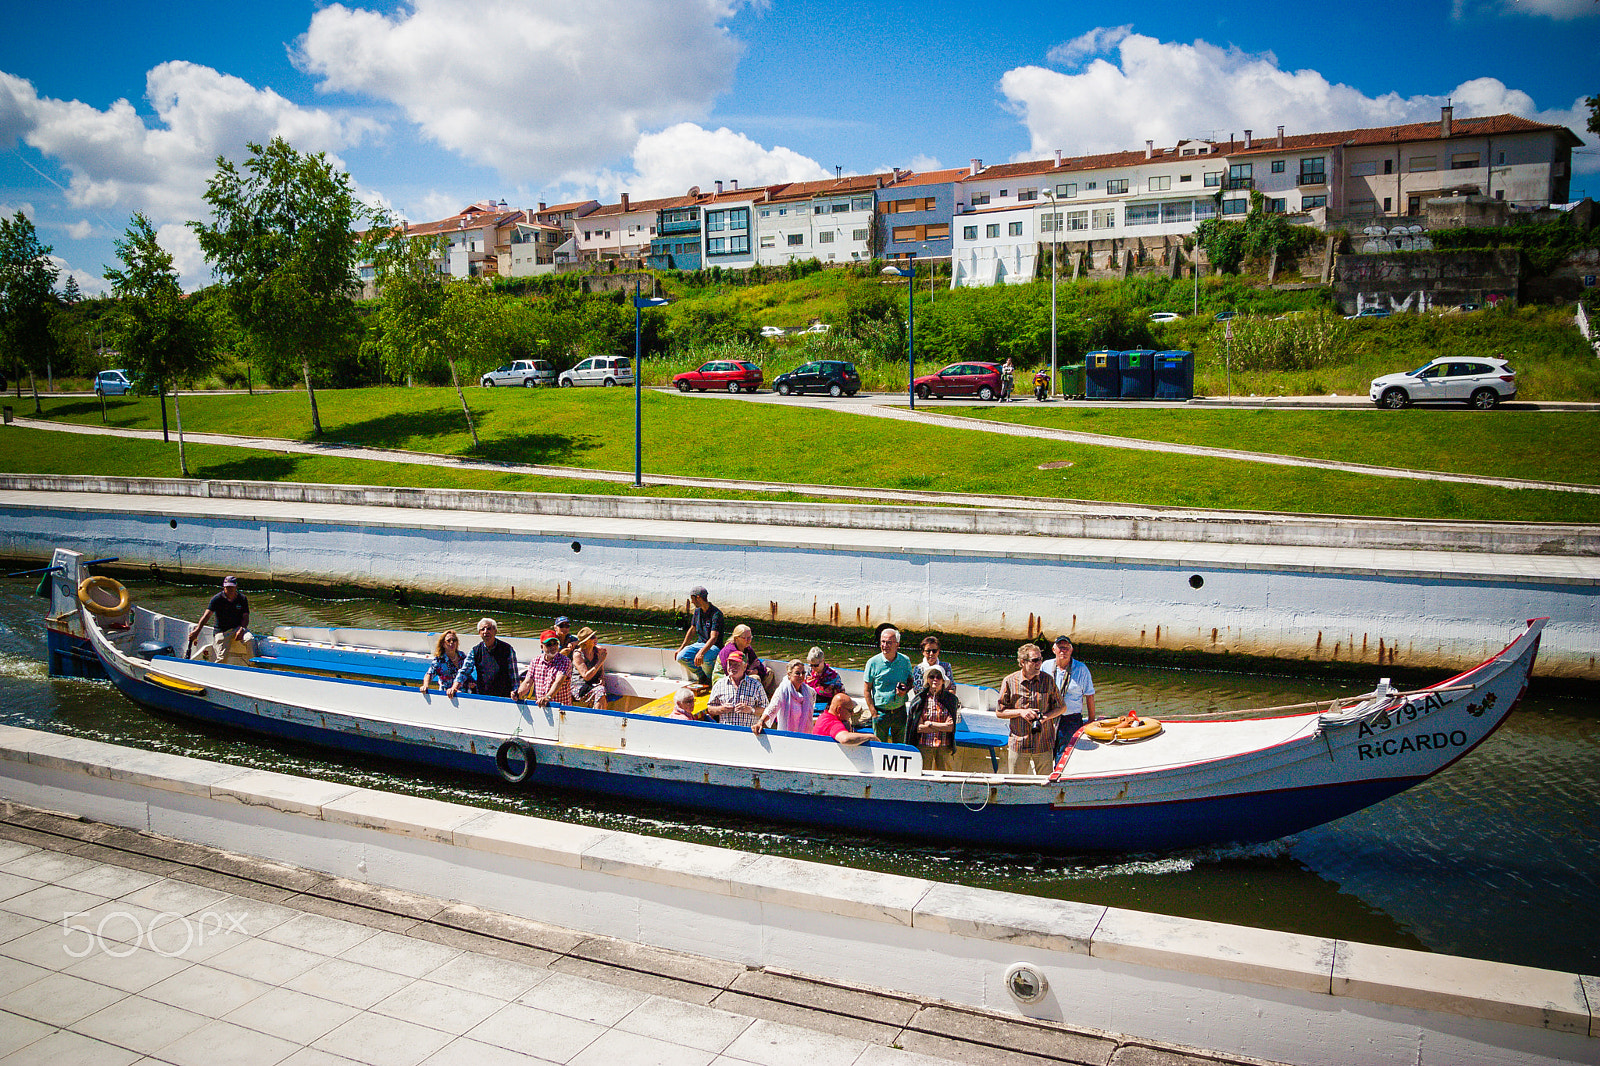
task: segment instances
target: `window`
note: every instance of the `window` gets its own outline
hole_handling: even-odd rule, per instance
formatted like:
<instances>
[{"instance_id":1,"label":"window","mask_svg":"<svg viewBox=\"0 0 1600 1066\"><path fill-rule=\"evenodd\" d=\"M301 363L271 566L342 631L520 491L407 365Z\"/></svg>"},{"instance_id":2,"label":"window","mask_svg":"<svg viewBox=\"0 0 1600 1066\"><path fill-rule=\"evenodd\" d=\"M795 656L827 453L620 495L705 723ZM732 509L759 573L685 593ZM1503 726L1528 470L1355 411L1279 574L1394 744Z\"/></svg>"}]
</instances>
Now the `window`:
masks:
<instances>
[{"instance_id":1,"label":"window","mask_svg":"<svg viewBox=\"0 0 1600 1066\"><path fill-rule=\"evenodd\" d=\"M973 207L990 204L990 195L987 193L976 193L972 195L971 203Z\"/></svg>"},{"instance_id":2,"label":"window","mask_svg":"<svg viewBox=\"0 0 1600 1066\"><path fill-rule=\"evenodd\" d=\"M1327 195L1315 195L1313 196L1302 196L1301 203L1301 210L1307 210L1322 207L1326 207L1327 201Z\"/></svg>"},{"instance_id":3,"label":"window","mask_svg":"<svg viewBox=\"0 0 1600 1066\"><path fill-rule=\"evenodd\" d=\"M904 226L902 227L894 227L892 234L892 240L895 242L909 242L918 240L921 227L917 226Z\"/></svg>"},{"instance_id":4,"label":"window","mask_svg":"<svg viewBox=\"0 0 1600 1066\"><path fill-rule=\"evenodd\" d=\"M985 238L998 238L999 234L999 224L989 224L985 226Z\"/></svg>"},{"instance_id":5,"label":"window","mask_svg":"<svg viewBox=\"0 0 1600 1066\"><path fill-rule=\"evenodd\" d=\"M818 244L833 243L835 238L835 231L829 230L825 230L820 232L815 236Z\"/></svg>"},{"instance_id":6,"label":"window","mask_svg":"<svg viewBox=\"0 0 1600 1066\"><path fill-rule=\"evenodd\" d=\"M1033 201L1038 199L1038 189L1019 189L1017 193L1017 201Z\"/></svg>"},{"instance_id":7,"label":"window","mask_svg":"<svg viewBox=\"0 0 1600 1066\"><path fill-rule=\"evenodd\" d=\"M851 202L846 201L842 201L831 204L831 213L844 213L852 210Z\"/></svg>"},{"instance_id":8,"label":"window","mask_svg":"<svg viewBox=\"0 0 1600 1066\"><path fill-rule=\"evenodd\" d=\"M1326 184L1325 163L1325 157L1316 157L1312 158L1301 158L1300 163L1300 175L1298 184L1302 185L1321 184Z\"/></svg>"},{"instance_id":9,"label":"window","mask_svg":"<svg viewBox=\"0 0 1600 1066\"><path fill-rule=\"evenodd\" d=\"M1064 198L1076 198L1078 191L1078 187L1076 183L1064 183L1055 185L1055 191L1058 196Z\"/></svg>"},{"instance_id":10,"label":"window","mask_svg":"<svg viewBox=\"0 0 1600 1066\"><path fill-rule=\"evenodd\" d=\"M1383 212L1387 214L1392 211L1392 198L1386 196L1383 200Z\"/></svg>"},{"instance_id":11,"label":"window","mask_svg":"<svg viewBox=\"0 0 1600 1066\"><path fill-rule=\"evenodd\" d=\"M1091 181L1086 184L1086 190L1097 190L1097 183Z\"/></svg>"},{"instance_id":12,"label":"window","mask_svg":"<svg viewBox=\"0 0 1600 1066\"><path fill-rule=\"evenodd\" d=\"M592 239L592 232L585 230L584 233L584 238L586 241Z\"/></svg>"},{"instance_id":13,"label":"window","mask_svg":"<svg viewBox=\"0 0 1600 1066\"><path fill-rule=\"evenodd\" d=\"M857 211L870 211L872 208L872 197L853 197L850 203L850 209Z\"/></svg>"},{"instance_id":14,"label":"window","mask_svg":"<svg viewBox=\"0 0 1600 1066\"><path fill-rule=\"evenodd\" d=\"M1116 213L1114 208L1105 208L1103 209L1094 209L1092 213L1093 228L1097 230L1115 228L1115 221Z\"/></svg>"},{"instance_id":15,"label":"window","mask_svg":"<svg viewBox=\"0 0 1600 1066\"><path fill-rule=\"evenodd\" d=\"M1214 199L1205 199L1193 201L1193 218L1197 221L1216 217L1217 209Z\"/></svg>"},{"instance_id":16,"label":"window","mask_svg":"<svg viewBox=\"0 0 1600 1066\"><path fill-rule=\"evenodd\" d=\"M1106 193L1109 195L1126 194L1128 187L1128 179L1111 179L1106 182Z\"/></svg>"},{"instance_id":17,"label":"window","mask_svg":"<svg viewBox=\"0 0 1600 1066\"><path fill-rule=\"evenodd\" d=\"M764 218L770 217L771 213L770 209L761 209L759 213L759 217Z\"/></svg>"},{"instance_id":18,"label":"window","mask_svg":"<svg viewBox=\"0 0 1600 1066\"><path fill-rule=\"evenodd\" d=\"M1183 183L1192 181L1192 175L1185 174L1180 176L1179 179L1180 183Z\"/></svg>"},{"instance_id":19,"label":"window","mask_svg":"<svg viewBox=\"0 0 1600 1066\"><path fill-rule=\"evenodd\" d=\"M1227 189L1247 189L1253 187L1253 164L1236 164L1229 167L1227 185Z\"/></svg>"},{"instance_id":20,"label":"window","mask_svg":"<svg viewBox=\"0 0 1600 1066\"><path fill-rule=\"evenodd\" d=\"M1002 197L1006 197L1010 192L1006 189L1000 189L998 194Z\"/></svg>"},{"instance_id":21,"label":"window","mask_svg":"<svg viewBox=\"0 0 1600 1066\"><path fill-rule=\"evenodd\" d=\"M929 240L948 240L950 236L950 227L948 223L941 224L931 224L926 227L925 238Z\"/></svg>"},{"instance_id":22,"label":"window","mask_svg":"<svg viewBox=\"0 0 1600 1066\"><path fill-rule=\"evenodd\" d=\"M1022 236L1023 232L1023 223L1020 221L1013 221L1008 224L1008 236Z\"/></svg>"},{"instance_id":23,"label":"window","mask_svg":"<svg viewBox=\"0 0 1600 1066\"><path fill-rule=\"evenodd\" d=\"M735 236L724 238L707 238L707 255L745 254L749 252L749 243L748 236Z\"/></svg>"},{"instance_id":24,"label":"window","mask_svg":"<svg viewBox=\"0 0 1600 1066\"><path fill-rule=\"evenodd\" d=\"M1148 191L1163 191L1170 190L1171 184L1171 180L1170 176L1153 176L1148 179L1147 185Z\"/></svg>"},{"instance_id":25,"label":"window","mask_svg":"<svg viewBox=\"0 0 1600 1066\"><path fill-rule=\"evenodd\" d=\"M1042 233L1054 233L1061 231L1062 221L1062 215L1059 213L1048 213L1041 216L1040 229Z\"/></svg>"},{"instance_id":26,"label":"window","mask_svg":"<svg viewBox=\"0 0 1600 1066\"><path fill-rule=\"evenodd\" d=\"M1274 213L1281 214L1286 212L1286 198L1267 198L1264 202L1264 211L1267 213Z\"/></svg>"},{"instance_id":27,"label":"window","mask_svg":"<svg viewBox=\"0 0 1600 1066\"><path fill-rule=\"evenodd\" d=\"M1223 176L1222 172L1208 172L1203 174L1203 182L1204 186L1210 188L1219 187Z\"/></svg>"},{"instance_id":28,"label":"window","mask_svg":"<svg viewBox=\"0 0 1600 1066\"><path fill-rule=\"evenodd\" d=\"M1475 168L1479 166L1479 155L1475 153L1462 153L1451 156L1451 169L1454 170Z\"/></svg>"},{"instance_id":29,"label":"window","mask_svg":"<svg viewBox=\"0 0 1600 1066\"><path fill-rule=\"evenodd\" d=\"M769 234L760 236L760 248L773 248L775 245L775 239L774 235Z\"/></svg>"},{"instance_id":30,"label":"window","mask_svg":"<svg viewBox=\"0 0 1600 1066\"><path fill-rule=\"evenodd\" d=\"M964 241L975 241L977 238L977 226L965 226L962 231Z\"/></svg>"},{"instance_id":31,"label":"window","mask_svg":"<svg viewBox=\"0 0 1600 1066\"><path fill-rule=\"evenodd\" d=\"M1191 220L1192 210L1192 201L1173 201L1161 203L1161 223L1185 222Z\"/></svg>"},{"instance_id":32,"label":"window","mask_svg":"<svg viewBox=\"0 0 1600 1066\"><path fill-rule=\"evenodd\" d=\"M1271 173L1277 174L1285 172L1285 160L1273 160L1271 163Z\"/></svg>"},{"instance_id":33,"label":"window","mask_svg":"<svg viewBox=\"0 0 1600 1066\"><path fill-rule=\"evenodd\" d=\"M1497 165L1505 165L1505 154L1502 150L1501 152L1497 153Z\"/></svg>"},{"instance_id":34,"label":"window","mask_svg":"<svg viewBox=\"0 0 1600 1066\"><path fill-rule=\"evenodd\" d=\"M1089 229L1089 213L1085 211L1067 212L1066 218L1067 228L1071 231L1080 231Z\"/></svg>"},{"instance_id":35,"label":"window","mask_svg":"<svg viewBox=\"0 0 1600 1066\"><path fill-rule=\"evenodd\" d=\"M1160 222L1160 205L1153 203L1131 203L1126 206L1124 213L1124 224L1131 227L1156 224Z\"/></svg>"},{"instance_id":36,"label":"window","mask_svg":"<svg viewBox=\"0 0 1600 1066\"><path fill-rule=\"evenodd\" d=\"M869 239L869 229L852 229L852 240L857 241L865 241Z\"/></svg>"},{"instance_id":37,"label":"window","mask_svg":"<svg viewBox=\"0 0 1600 1066\"><path fill-rule=\"evenodd\" d=\"M1350 169L1350 175L1354 177L1371 176L1377 174L1377 165L1376 161L1364 161L1362 162L1352 162Z\"/></svg>"},{"instance_id":38,"label":"window","mask_svg":"<svg viewBox=\"0 0 1600 1066\"><path fill-rule=\"evenodd\" d=\"M1224 216L1235 215L1243 215L1247 213L1248 207L1248 201L1245 199L1234 199L1222 201L1222 213Z\"/></svg>"},{"instance_id":39,"label":"window","mask_svg":"<svg viewBox=\"0 0 1600 1066\"><path fill-rule=\"evenodd\" d=\"M1383 160L1383 173L1386 175L1394 173L1394 160L1387 158Z\"/></svg>"},{"instance_id":40,"label":"window","mask_svg":"<svg viewBox=\"0 0 1600 1066\"><path fill-rule=\"evenodd\" d=\"M786 235L786 241L788 246L799 246L804 244L804 234L796 234L790 234Z\"/></svg>"}]
</instances>

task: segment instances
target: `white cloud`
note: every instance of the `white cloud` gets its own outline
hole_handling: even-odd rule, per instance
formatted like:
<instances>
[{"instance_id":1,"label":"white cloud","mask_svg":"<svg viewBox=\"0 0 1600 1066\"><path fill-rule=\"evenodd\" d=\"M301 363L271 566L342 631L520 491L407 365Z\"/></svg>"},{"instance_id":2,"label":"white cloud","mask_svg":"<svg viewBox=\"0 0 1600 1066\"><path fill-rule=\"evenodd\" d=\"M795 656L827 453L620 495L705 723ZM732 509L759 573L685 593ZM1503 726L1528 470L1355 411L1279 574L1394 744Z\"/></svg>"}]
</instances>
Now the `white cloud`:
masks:
<instances>
[{"instance_id":1,"label":"white cloud","mask_svg":"<svg viewBox=\"0 0 1600 1066\"><path fill-rule=\"evenodd\" d=\"M85 219L66 225L65 231L69 237L75 240L83 240L91 236L93 229L92 225Z\"/></svg>"},{"instance_id":2,"label":"white cloud","mask_svg":"<svg viewBox=\"0 0 1600 1066\"><path fill-rule=\"evenodd\" d=\"M1546 17L1560 21L1600 15L1600 5L1593 0L1454 0L1452 7L1452 16L1458 20L1476 15L1502 16L1511 15Z\"/></svg>"},{"instance_id":3,"label":"white cloud","mask_svg":"<svg viewBox=\"0 0 1600 1066\"><path fill-rule=\"evenodd\" d=\"M1047 61L1058 66L1073 66L1085 58L1107 54L1132 33L1131 24L1118 27L1097 27L1071 40L1054 46L1047 52Z\"/></svg>"},{"instance_id":4,"label":"white cloud","mask_svg":"<svg viewBox=\"0 0 1600 1066\"><path fill-rule=\"evenodd\" d=\"M1565 124L1581 137L1584 123L1576 118L1581 99L1573 108L1540 112L1529 95L1490 77L1471 80L1442 95L1401 96L1393 93L1372 97L1351 86L1330 82L1315 70L1284 71L1271 53L1253 54L1200 41L1190 44L1164 42L1132 33L1120 41L1115 62L1097 58L1077 73L1064 73L1035 66L1016 68L1003 74L999 85L1007 104L1028 128L1032 147L1018 158L1039 158L1058 147L1070 155L1129 150L1152 138L1158 145L1171 145L1186 137L1222 138L1251 128L1258 137L1268 135L1281 123L1291 135L1437 119L1441 105L1453 100L1458 117L1510 112L1539 121ZM1574 156L1576 169L1600 169L1600 157Z\"/></svg>"},{"instance_id":5,"label":"white cloud","mask_svg":"<svg viewBox=\"0 0 1600 1066\"><path fill-rule=\"evenodd\" d=\"M742 134L723 128L711 130L686 122L639 137L632 154L635 173L629 176L602 174L597 183L607 195L627 190L634 199L681 195L694 185L711 192L715 180L738 181L743 188L782 182L821 180L832 174L813 160L784 147L766 148Z\"/></svg>"},{"instance_id":6,"label":"white cloud","mask_svg":"<svg viewBox=\"0 0 1600 1066\"><path fill-rule=\"evenodd\" d=\"M937 158L918 153L905 165L908 169L919 172L932 171L944 169Z\"/></svg>"},{"instance_id":7,"label":"white cloud","mask_svg":"<svg viewBox=\"0 0 1600 1066\"><path fill-rule=\"evenodd\" d=\"M326 90L359 93L394 103L433 141L471 161L493 167L509 181L549 184L597 169L632 149L644 130L707 114L715 98L729 88L741 48L724 27L740 0L601 0L572 4L529 4L511 0L415 0L392 15L335 3L318 11L297 45L297 60Z\"/></svg>"},{"instance_id":8,"label":"white cloud","mask_svg":"<svg viewBox=\"0 0 1600 1066\"><path fill-rule=\"evenodd\" d=\"M53 254L50 258L59 271L56 288L59 293L65 286L69 276L76 279L81 293L86 296L95 296L108 293L110 288L104 278L84 270L72 267L68 261Z\"/></svg>"},{"instance_id":9,"label":"white cloud","mask_svg":"<svg viewBox=\"0 0 1600 1066\"><path fill-rule=\"evenodd\" d=\"M21 202L19 203L0 203L0 218L14 218L19 212L25 215L31 221L36 220L37 214L33 204L29 202Z\"/></svg>"}]
</instances>

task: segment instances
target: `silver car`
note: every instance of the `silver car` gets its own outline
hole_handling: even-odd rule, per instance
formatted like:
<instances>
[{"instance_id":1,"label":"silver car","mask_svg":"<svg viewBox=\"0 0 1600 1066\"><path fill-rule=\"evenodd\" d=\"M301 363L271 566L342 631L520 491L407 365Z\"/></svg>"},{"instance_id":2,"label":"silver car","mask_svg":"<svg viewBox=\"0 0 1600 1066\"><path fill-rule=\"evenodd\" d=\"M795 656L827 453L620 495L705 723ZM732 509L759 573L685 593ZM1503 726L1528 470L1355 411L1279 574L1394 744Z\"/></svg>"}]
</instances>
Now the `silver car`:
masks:
<instances>
[{"instance_id":1,"label":"silver car","mask_svg":"<svg viewBox=\"0 0 1600 1066\"><path fill-rule=\"evenodd\" d=\"M555 374L553 366L545 360L518 360L484 374L480 380L480 385L486 388L500 386L511 386L532 387L555 384Z\"/></svg>"},{"instance_id":2,"label":"silver car","mask_svg":"<svg viewBox=\"0 0 1600 1066\"><path fill-rule=\"evenodd\" d=\"M1463 359L1450 358L1435 360L1411 371L1383 376L1372 380L1368 397L1377 406L1398 410L1414 403L1447 402L1463 402L1482 410L1491 409L1504 400L1514 399L1517 393L1515 370L1504 360L1496 358Z\"/></svg>"},{"instance_id":3,"label":"silver car","mask_svg":"<svg viewBox=\"0 0 1600 1066\"><path fill-rule=\"evenodd\" d=\"M631 358L619 356L600 356L583 359L571 369L560 374L558 380L560 386L566 387L594 385L603 386L633 385Z\"/></svg>"}]
</instances>

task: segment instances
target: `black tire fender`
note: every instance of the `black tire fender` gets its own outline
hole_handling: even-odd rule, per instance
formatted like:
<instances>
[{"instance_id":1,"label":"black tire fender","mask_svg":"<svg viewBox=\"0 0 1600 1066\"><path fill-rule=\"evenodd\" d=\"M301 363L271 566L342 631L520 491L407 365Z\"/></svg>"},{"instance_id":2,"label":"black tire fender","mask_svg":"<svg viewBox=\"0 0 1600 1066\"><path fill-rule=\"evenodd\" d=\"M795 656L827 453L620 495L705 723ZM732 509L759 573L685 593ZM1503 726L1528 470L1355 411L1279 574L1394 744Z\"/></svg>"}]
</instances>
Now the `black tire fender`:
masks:
<instances>
[{"instance_id":1,"label":"black tire fender","mask_svg":"<svg viewBox=\"0 0 1600 1066\"><path fill-rule=\"evenodd\" d=\"M506 740L500 746L495 755L496 767L501 777L508 783L519 784L526 781L534 769L536 760L531 748L516 740ZM514 773L511 768L511 757L514 753L523 763L521 773Z\"/></svg>"}]
</instances>

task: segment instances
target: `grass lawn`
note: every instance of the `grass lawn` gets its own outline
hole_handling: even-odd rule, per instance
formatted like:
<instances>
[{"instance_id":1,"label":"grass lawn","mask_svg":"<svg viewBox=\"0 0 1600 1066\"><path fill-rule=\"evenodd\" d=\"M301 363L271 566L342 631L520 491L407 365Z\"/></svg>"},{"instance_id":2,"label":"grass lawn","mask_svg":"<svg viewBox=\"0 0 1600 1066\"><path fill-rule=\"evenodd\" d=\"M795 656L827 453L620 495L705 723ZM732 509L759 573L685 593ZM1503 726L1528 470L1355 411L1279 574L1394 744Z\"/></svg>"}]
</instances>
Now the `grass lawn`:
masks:
<instances>
[{"instance_id":1,"label":"grass lawn","mask_svg":"<svg viewBox=\"0 0 1600 1066\"><path fill-rule=\"evenodd\" d=\"M1227 410L1078 408L1035 404L1031 400L1013 405L972 407L949 412L989 420L1142 439L1401 468L1590 484L1600 483L1600 413L1513 411L1481 412L1470 410L1414 408L1401 411Z\"/></svg>"},{"instance_id":2,"label":"grass lawn","mask_svg":"<svg viewBox=\"0 0 1600 1066\"><path fill-rule=\"evenodd\" d=\"M866 502L875 488L922 489L1195 507L1450 519L1595 522L1600 519L1600 497L1360 477L1327 472L1005 437L974 431L884 421L839 412L648 392L644 396L646 473L762 479L776 486L821 483L861 487ZM632 469L632 396L630 390L506 390L471 390L469 396L484 444L475 458L625 471ZM193 448L190 473L195 477L428 486L433 485L611 494L633 490L604 483L221 448ZM467 456L469 443L454 390L386 388L319 392L326 441ZM0 461L10 471L177 476L175 445L76 437L14 427L1 438ZM184 399L185 427L191 431L303 438L309 423L304 394L285 393L260 396L191 396ZM160 427L156 401L146 398L109 403L111 424L144 428ZM51 399L45 402L46 416L98 425L99 405L93 400ZM706 491L648 488L648 495L705 496ZM1072 466L1040 471L1040 463L1065 460ZM1462 423L1515 422L1495 415ZM787 489L775 498L797 498Z\"/></svg>"}]
</instances>

